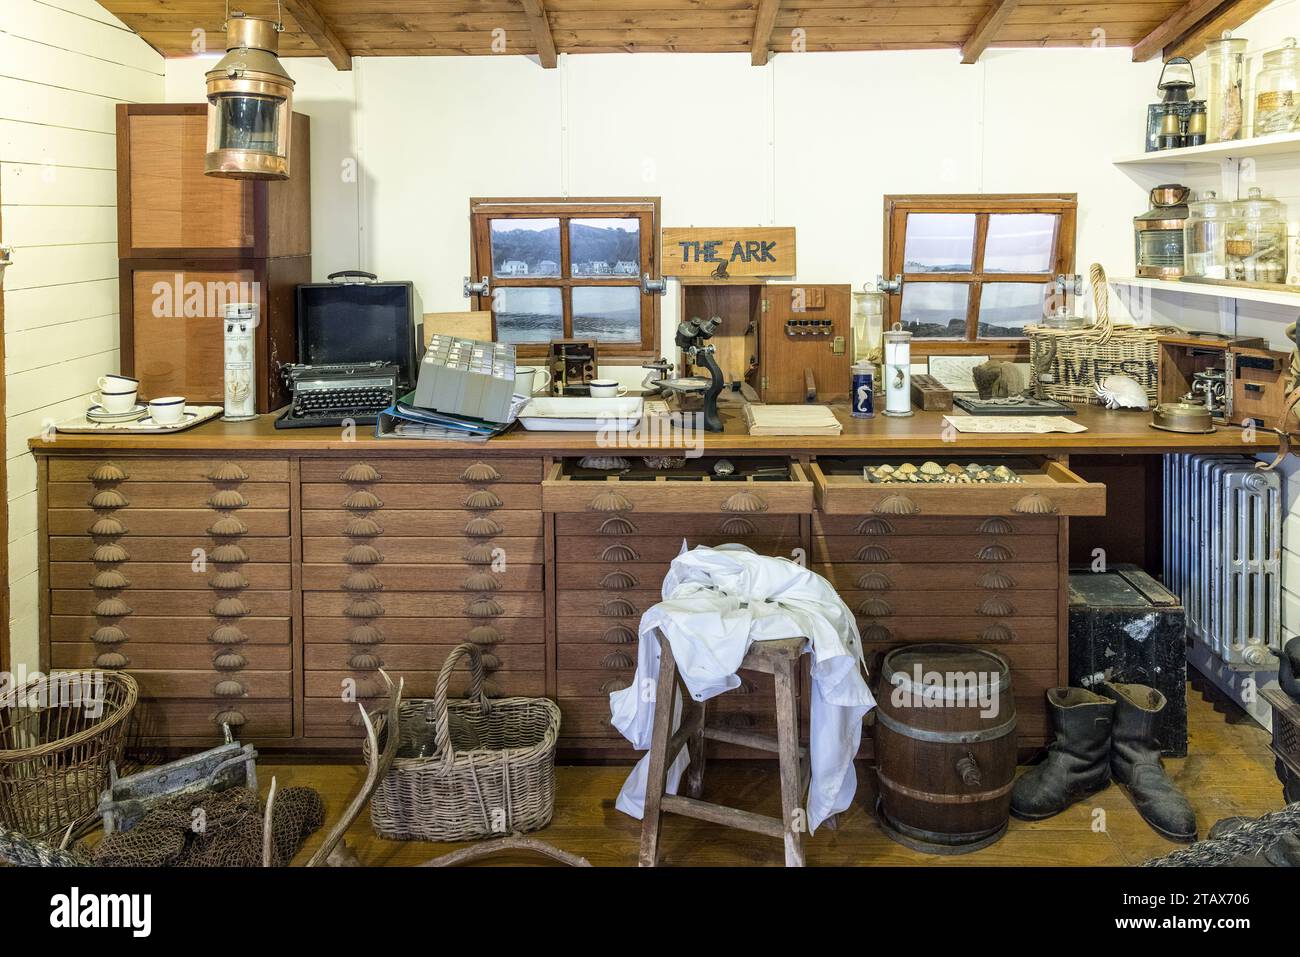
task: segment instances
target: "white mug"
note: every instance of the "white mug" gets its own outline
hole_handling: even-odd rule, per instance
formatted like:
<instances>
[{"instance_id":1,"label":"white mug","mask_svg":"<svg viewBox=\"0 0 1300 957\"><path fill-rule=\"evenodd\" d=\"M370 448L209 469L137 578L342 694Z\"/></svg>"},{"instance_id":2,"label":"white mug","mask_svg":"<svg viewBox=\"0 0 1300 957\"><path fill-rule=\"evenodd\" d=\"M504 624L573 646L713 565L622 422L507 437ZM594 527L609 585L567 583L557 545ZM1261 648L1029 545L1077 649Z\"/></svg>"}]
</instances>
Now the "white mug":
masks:
<instances>
[{"instance_id":1,"label":"white mug","mask_svg":"<svg viewBox=\"0 0 1300 957\"><path fill-rule=\"evenodd\" d=\"M97 387L101 392L120 393L129 390L134 392L138 390L138 380L133 378L118 374L107 374L98 378Z\"/></svg>"},{"instance_id":2,"label":"white mug","mask_svg":"<svg viewBox=\"0 0 1300 957\"><path fill-rule=\"evenodd\" d=\"M592 379L588 384L590 392L589 393L592 398L612 398L625 396L627 392L626 388L619 386L617 380L611 379Z\"/></svg>"},{"instance_id":3,"label":"white mug","mask_svg":"<svg viewBox=\"0 0 1300 957\"><path fill-rule=\"evenodd\" d=\"M184 417L185 405L185 397L171 396L157 398L148 403L149 415L157 425L170 425L180 423Z\"/></svg>"},{"instance_id":4,"label":"white mug","mask_svg":"<svg viewBox=\"0 0 1300 957\"><path fill-rule=\"evenodd\" d=\"M94 394L92 401L107 413L124 413L130 411L136 406L137 390L133 386L127 391L101 391Z\"/></svg>"},{"instance_id":5,"label":"white mug","mask_svg":"<svg viewBox=\"0 0 1300 957\"><path fill-rule=\"evenodd\" d=\"M533 396L538 388L545 388L551 382L551 374L547 369L536 367L516 367L514 392L518 395ZM538 375L544 376L544 380L540 384L535 381Z\"/></svg>"}]
</instances>

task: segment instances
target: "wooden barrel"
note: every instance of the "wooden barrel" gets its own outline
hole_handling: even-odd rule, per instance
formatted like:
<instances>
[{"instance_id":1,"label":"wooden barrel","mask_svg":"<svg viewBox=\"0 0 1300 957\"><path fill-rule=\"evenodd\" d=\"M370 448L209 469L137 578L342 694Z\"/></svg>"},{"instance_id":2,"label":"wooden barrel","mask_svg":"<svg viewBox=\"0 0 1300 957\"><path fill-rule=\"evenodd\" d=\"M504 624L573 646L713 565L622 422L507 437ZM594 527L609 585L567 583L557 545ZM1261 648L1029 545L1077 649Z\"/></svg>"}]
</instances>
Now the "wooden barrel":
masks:
<instances>
[{"instance_id":1,"label":"wooden barrel","mask_svg":"<svg viewBox=\"0 0 1300 957\"><path fill-rule=\"evenodd\" d=\"M1001 837L1009 821L1011 792L1017 760L1016 717L1009 662L1001 656L985 650L948 644L921 644L895 649L884 656L878 691L874 738L879 786L878 812L883 828L895 839L916 849L943 854L961 853L987 846Z\"/></svg>"}]
</instances>

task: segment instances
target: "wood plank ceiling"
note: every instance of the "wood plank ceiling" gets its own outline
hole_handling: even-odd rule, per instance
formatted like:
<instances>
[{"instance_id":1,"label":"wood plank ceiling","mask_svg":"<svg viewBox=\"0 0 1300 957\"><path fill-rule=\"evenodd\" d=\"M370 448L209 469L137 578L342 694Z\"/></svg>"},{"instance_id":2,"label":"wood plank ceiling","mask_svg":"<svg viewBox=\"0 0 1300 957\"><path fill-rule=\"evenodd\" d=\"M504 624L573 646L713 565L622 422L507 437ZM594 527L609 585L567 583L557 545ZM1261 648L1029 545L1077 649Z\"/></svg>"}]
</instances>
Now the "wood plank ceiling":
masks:
<instances>
[{"instance_id":1,"label":"wood plank ceiling","mask_svg":"<svg viewBox=\"0 0 1300 957\"><path fill-rule=\"evenodd\" d=\"M339 69L350 69L351 56L535 54L544 67L554 67L557 53L666 52L748 52L755 65L766 63L771 52L954 48L962 51L963 62L975 62L986 48L1110 46L1134 47L1134 60L1200 52L1206 40L1236 26L1267 4L1268 0L854 0L283 0L285 27L280 50L287 56L327 56ZM100 0L101 4L167 57L193 56L197 37L211 50L222 50L225 0ZM231 6L253 15L275 15L275 0L232 0Z\"/></svg>"}]
</instances>

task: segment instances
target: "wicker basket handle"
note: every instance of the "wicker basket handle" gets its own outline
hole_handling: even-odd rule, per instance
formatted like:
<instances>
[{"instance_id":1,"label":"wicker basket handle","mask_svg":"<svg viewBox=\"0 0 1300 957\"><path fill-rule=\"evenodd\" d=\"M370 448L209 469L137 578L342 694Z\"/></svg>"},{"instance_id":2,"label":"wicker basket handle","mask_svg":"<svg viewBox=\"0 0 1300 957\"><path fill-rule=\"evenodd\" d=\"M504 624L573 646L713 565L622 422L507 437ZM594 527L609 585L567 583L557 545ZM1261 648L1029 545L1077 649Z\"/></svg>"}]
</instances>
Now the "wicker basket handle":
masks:
<instances>
[{"instance_id":1,"label":"wicker basket handle","mask_svg":"<svg viewBox=\"0 0 1300 957\"><path fill-rule=\"evenodd\" d=\"M1114 328L1109 311L1109 288L1106 273L1100 263L1092 263L1089 272L1089 276L1092 287L1096 316L1096 324L1092 330L1100 332L1099 343L1106 343L1111 338Z\"/></svg>"},{"instance_id":2,"label":"wicker basket handle","mask_svg":"<svg viewBox=\"0 0 1300 957\"><path fill-rule=\"evenodd\" d=\"M469 656L471 669L471 683L468 696L469 700L477 699L481 712L485 714L491 709L483 690L484 674L481 651L478 646L465 641L452 649L443 663L435 686L434 707L435 737L438 753L442 755L446 764L450 765L454 758L449 726L447 696L452 675L457 663L462 657Z\"/></svg>"}]
</instances>

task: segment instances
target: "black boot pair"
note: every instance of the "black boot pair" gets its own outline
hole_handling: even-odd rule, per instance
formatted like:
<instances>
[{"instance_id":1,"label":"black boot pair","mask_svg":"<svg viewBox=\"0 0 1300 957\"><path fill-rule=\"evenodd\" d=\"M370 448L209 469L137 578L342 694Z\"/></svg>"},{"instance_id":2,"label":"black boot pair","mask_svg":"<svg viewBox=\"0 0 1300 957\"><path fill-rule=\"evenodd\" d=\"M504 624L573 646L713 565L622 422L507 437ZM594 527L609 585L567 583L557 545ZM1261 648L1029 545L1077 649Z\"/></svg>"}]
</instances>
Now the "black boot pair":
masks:
<instances>
[{"instance_id":1,"label":"black boot pair","mask_svg":"<svg viewBox=\"0 0 1300 957\"><path fill-rule=\"evenodd\" d=\"M1047 701L1056 737L1045 760L1016 780L1012 794L1011 813L1021 819L1038 820L1050 817L1108 786L1112 777L1125 787L1140 815L1153 829L1172 840L1186 842L1196 838L1196 821L1193 809L1164 771L1155 737L1156 719L1167 703L1163 694L1145 685L1102 683L1101 695L1079 688L1055 688L1047 691Z\"/></svg>"}]
</instances>

